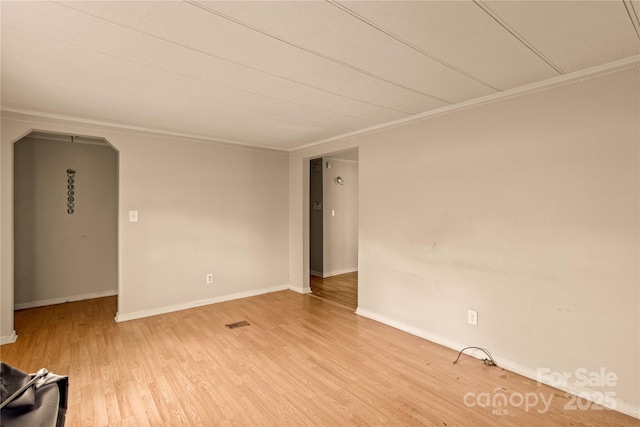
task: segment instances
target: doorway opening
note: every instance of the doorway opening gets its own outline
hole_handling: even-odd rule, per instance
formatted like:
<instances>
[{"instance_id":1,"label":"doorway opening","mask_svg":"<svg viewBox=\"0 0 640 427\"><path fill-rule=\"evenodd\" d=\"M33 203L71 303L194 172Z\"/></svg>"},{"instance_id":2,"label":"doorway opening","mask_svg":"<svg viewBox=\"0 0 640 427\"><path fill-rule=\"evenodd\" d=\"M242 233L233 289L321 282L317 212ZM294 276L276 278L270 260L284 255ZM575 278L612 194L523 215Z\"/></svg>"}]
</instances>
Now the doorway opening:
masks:
<instances>
[{"instance_id":1,"label":"doorway opening","mask_svg":"<svg viewBox=\"0 0 640 427\"><path fill-rule=\"evenodd\" d=\"M14 143L14 310L24 309L81 300L118 295L118 151L103 138L34 131Z\"/></svg>"},{"instance_id":2,"label":"doorway opening","mask_svg":"<svg viewBox=\"0 0 640 427\"><path fill-rule=\"evenodd\" d=\"M309 267L311 294L315 296L353 309L357 309L358 285L358 148L350 150L334 153L310 160L309 175Z\"/></svg>"}]
</instances>

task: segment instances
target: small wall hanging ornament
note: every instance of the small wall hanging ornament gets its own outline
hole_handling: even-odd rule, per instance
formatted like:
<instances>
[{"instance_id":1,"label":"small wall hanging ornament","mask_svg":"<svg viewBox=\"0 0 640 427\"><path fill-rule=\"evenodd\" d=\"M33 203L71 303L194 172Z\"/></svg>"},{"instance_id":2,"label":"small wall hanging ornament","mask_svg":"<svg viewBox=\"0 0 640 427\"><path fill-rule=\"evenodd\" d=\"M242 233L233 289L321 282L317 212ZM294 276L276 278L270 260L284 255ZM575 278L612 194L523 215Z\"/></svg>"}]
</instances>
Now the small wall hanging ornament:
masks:
<instances>
[{"instance_id":1,"label":"small wall hanging ornament","mask_svg":"<svg viewBox=\"0 0 640 427\"><path fill-rule=\"evenodd\" d=\"M76 171L71 169L67 169L67 199L67 214L74 214L75 190L75 177Z\"/></svg>"}]
</instances>

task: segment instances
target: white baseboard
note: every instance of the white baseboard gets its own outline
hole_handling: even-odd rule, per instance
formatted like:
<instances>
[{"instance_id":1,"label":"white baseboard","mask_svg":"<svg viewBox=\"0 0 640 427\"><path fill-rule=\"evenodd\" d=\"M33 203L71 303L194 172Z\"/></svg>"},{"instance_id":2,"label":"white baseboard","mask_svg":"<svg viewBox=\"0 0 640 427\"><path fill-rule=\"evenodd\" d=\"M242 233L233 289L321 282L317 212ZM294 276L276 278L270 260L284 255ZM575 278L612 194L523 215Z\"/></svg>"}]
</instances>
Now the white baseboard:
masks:
<instances>
[{"instance_id":1,"label":"white baseboard","mask_svg":"<svg viewBox=\"0 0 640 427\"><path fill-rule=\"evenodd\" d=\"M14 310L19 310L24 309L65 303L84 300L104 297L117 295L119 291L115 290L106 291L83 294L76 295L57 298L51 299L34 301L30 302L14 304Z\"/></svg>"},{"instance_id":2,"label":"white baseboard","mask_svg":"<svg viewBox=\"0 0 640 427\"><path fill-rule=\"evenodd\" d=\"M321 277L326 278L334 276L349 273L356 272L359 270L356 268L346 268L348 269L335 270L330 272L324 273L322 273L318 276Z\"/></svg>"},{"instance_id":3,"label":"white baseboard","mask_svg":"<svg viewBox=\"0 0 640 427\"><path fill-rule=\"evenodd\" d=\"M15 330L14 330L8 335L4 336L0 336L0 345L10 344L15 343L18 337Z\"/></svg>"},{"instance_id":4,"label":"white baseboard","mask_svg":"<svg viewBox=\"0 0 640 427\"><path fill-rule=\"evenodd\" d=\"M121 322L174 312L222 302L270 293L289 289L289 285L279 285L276 286L243 292L227 295L199 300L174 305L155 308L129 313L116 313L115 322Z\"/></svg>"},{"instance_id":5,"label":"white baseboard","mask_svg":"<svg viewBox=\"0 0 640 427\"><path fill-rule=\"evenodd\" d=\"M565 386L558 386L558 384L551 381L551 378L539 377L538 370L504 358L493 356L494 360L499 367L560 390L567 393L584 398L593 402L629 416L640 419L640 405L625 401L614 397L612 401L616 402L612 405L605 405L602 401L598 401L588 398L588 396L600 396L596 390L583 387L578 387L569 383ZM460 343L406 324L385 317L364 309L358 308L356 314L379 322L411 334L443 346L447 347L456 351L460 351L470 345ZM478 350L464 354L480 359L486 358L485 353Z\"/></svg>"},{"instance_id":6,"label":"white baseboard","mask_svg":"<svg viewBox=\"0 0 640 427\"><path fill-rule=\"evenodd\" d=\"M308 294L312 292L310 287L303 288L291 286L291 284L288 289L292 291L296 292L300 294Z\"/></svg>"}]
</instances>

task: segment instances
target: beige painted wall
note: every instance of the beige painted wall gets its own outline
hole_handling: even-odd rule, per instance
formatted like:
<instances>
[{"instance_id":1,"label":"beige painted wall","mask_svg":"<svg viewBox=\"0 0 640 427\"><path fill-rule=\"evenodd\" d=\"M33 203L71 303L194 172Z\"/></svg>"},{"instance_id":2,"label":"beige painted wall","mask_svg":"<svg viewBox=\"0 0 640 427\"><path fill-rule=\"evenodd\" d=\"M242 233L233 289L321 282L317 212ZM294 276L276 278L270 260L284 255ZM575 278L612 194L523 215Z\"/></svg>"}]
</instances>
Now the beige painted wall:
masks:
<instances>
[{"instance_id":1,"label":"beige painted wall","mask_svg":"<svg viewBox=\"0 0 640 427\"><path fill-rule=\"evenodd\" d=\"M121 283L127 278L133 285L120 286L120 296L124 299L120 306L120 314L251 291L288 284L287 243L287 154L205 143L197 141L149 138L137 138L136 143L124 146L120 153L121 207L123 216L129 210L139 210L140 221L136 223L121 221ZM205 284L206 273L214 273L214 285Z\"/></svg>"},{"instance_id":2,"label":"beige painted wall","mask_svg":"<svg viewBox=\"0 0 640 427\"><path fill-rule=\"evenodd\" d=\"M292 286L302 290L309 286L305 276L307 244L305 217L306 159L357 146L360 154L359 313L458 349L467 344L488 347L502 364L531 376L537 367L574 374L579 367L596 372L602 367L619 375L614 389L594 389L614 392L617 401L636 411L640 402L639 181L640 95L638 66L612 72L580 76L559 85L549 84L513 96L292 153L290 161L290 247ZM478 310L479 326L467 325L467 309Z\"/></svg>"},{"instance_id":3,"label":"beige painted wall","mask_svg":"<svg viewBox=\"0 0 640 427\"><path fill-rule=\"evenodd\" d=\"M5 127L0 125L0 132L2 136L0 143L0 344L11 342L15 339L13 304L14 299L13 290L13 217L13 161L12 147L4 142L7 133Z\"/></svg>"},{"instance_id":4,"label":"beige painted wall","mask_svg":"<svg viewBox=\"0 0 640 427\"><path fill-rule=\"evenodd\" d=\"M25 138L14 144L14 209L15 305L19 308L57 303L67 299L81 299L117 293L117 152L109 146L100 146L59 141ZM69 168L75 170L75 212L71 216L67 212L67 172Z\"/></svg>"},{"instance_id":5,"label":"beige painted wall","mask_svg":"<svg viewBox=\"0 0 640 427\"><path fill-rule=\"evenodd\" d=\"M358 162L326 157L323 160L323 197L324 201L323 218L323 276L326 277L358 270ZM335 180L339 175L344 181L343 185L336 184ZM331 167L326 168L328 162Z\"/></svg>"},{"instance_id":6,"label":"beige painted wall","mask_svg":"<svg viewBox=\"0 0 640 427\"><path fill-rule=\"evenodd\" d=\"M12 306L12 271L11 242L13 238L11 214L13 196L11 187L12 171L13 142L33 129L106 138L119 151L119 317L123 319L196 305L230 297L257 293L288 287L288 178L286 153L170 136L77 122L3 112L2 117L2 250L2 301L2 336L8 336L13 329ZM139 223L127 222L130 209L139 211ZM214 285L205 284L206 273L215 274Z\"/></svg>"}]
</instances>

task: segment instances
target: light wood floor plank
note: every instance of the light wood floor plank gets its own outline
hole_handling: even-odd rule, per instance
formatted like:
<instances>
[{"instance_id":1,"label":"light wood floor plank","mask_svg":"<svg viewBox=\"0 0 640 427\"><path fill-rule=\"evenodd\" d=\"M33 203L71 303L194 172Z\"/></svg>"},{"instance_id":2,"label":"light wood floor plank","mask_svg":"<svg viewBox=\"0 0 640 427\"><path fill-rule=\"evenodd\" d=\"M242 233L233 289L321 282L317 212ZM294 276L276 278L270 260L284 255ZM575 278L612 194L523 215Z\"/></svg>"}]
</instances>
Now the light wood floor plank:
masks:
<instances>
[{"instance_id":1,"label":"light wood floor plank","mask_svg":"<svg viewBox=\"0 0 640 427\"><path fill-rule=\"evenodd\" d=\"M17 342L0 347L1 360L30 373L44 367L71 378L67 426L165 426L342 425L511 426L535 425L614 426L639 426L640 421L609 410L564 410L568 398L561 392L496 367L486 367L481 361L464 356L457 365L451 364L458 353L354 314L352 310L306 295L285 291L115 324L116 297L112 297L16 311ZM506 393L541 393L553 401L548 412L509 406L501 416L492 412L492 408L469 407L462 401L466 392L491 393L497 390ZM247 319L251 326L230 330L223 325Z\"/></svg>"},{"instance_id":2,"label":"light wood floor plank","mask_svg":"<svg viewBox=\"0 0 640 427\"><path fill-rule=\"evenodd\" d=\"M323 299L334 302L354 310L357 308L358 294L358 272L352 272L324 278L312 275L310 277L310 284L312 295L316 296Z\"/></svg>"}]
</instances>

